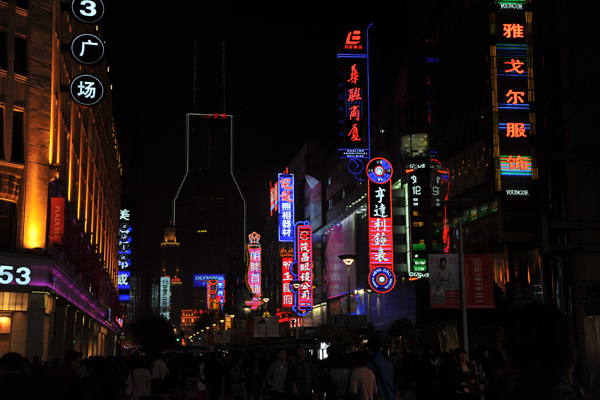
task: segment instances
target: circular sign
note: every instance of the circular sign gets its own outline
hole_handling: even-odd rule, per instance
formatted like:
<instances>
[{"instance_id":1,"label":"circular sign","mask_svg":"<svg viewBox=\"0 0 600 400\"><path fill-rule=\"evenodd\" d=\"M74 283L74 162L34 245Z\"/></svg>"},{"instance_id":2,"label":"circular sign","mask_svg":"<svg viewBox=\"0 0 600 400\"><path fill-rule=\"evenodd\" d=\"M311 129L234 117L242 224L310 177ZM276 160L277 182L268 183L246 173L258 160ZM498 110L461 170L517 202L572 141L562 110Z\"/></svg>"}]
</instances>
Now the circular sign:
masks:
<instances>
[{"instance_id":1,"label":"circular sign","mask_svg":"<svg viewBox=\"0 0 600 400\"><path fill-rule=\"evenodd\" d=\"M366 169L367 177L373 182L378 184L382 184L388 182L391 178L393 171L391 164L389 161L383 158L373 158L367 165Z\"/></svg>"},{"instance_id":2,"label":"circular sign","mask_svg":"<svg viewBox=\"0 0 600 400\"><path fill-rule=\"evenodd\" d=\"M101 61L104 56L104 45L98 37L92 34L85 33L79 35L72 40L71 45L71 54L76 61L82 64L95 64Z\"/></svg>"},{"instance_id":3,"label":"circular sign","mask_svg":"<svg viewBox=\"0 0 600 400\"><path fill-rule=\"evenodd\" d=\"M383 267L377 267L372 270L369 274L369 283L373 290L379 293L387 293L394 287L395 283L395 276L393 272L387 268Z\"/></svg>"},{"instance_id":4,"label":"circular sign","mask_svg":"<svg viewBox=\"0 0 600 400\"><path fill-rule=\"evenodd\" d=\"M70 93L74 101L84 106L91 106L96 104L103 98L104 92L104 87L101 81L95 76L88 74L82 74L73 79L70 85Z\"/></svg>"},{"instance_id":5,"label":"circular sign","mask_svg":"<svg viewBox=\"0 0 600 400\"><path fill-rule=\"evenodd\" d=\"M71 7L72 13L76 19L83 23L90 24L98 22L102 18L104 14L105 9L102 0L73 0Z\"/></svg>"}]
</instances>

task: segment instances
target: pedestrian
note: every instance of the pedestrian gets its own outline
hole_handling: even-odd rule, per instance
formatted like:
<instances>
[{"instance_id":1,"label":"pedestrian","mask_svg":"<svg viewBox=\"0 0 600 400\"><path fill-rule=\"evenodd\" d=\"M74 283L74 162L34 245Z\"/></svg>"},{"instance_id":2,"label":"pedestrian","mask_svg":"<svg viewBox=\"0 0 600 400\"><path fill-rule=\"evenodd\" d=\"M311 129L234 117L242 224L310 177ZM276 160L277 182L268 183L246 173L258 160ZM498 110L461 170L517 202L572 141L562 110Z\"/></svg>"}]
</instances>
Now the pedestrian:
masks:
<instances>
[{"instance_id":1,"label":"pedestrian","mask_svg":"<svg viewBox=\"0 0 600 400\"><path fill-rule=\"evenodd\" d=\"M299 400L312 400L315 393L316 385L316 377L312 363L306 358L306 350L299 346L296 351L296 357L294 361L289 364L289 377L293 398Z\"/></svg>"},{"instance_id":2,"label":"pedestrian","mask_svg":"<svg viewBox=\"0 0 600 400\"><path fill-rule=\"evenodd\" d=\"M368 355L361 351L356 351L350 354L350 364L351 368L348 392L352 400L378 400L382 398L379 395L375 375L372 370L367 367Z\"/></svg>"},{"instance_id":3,"label":"pedestrian","mask_svg":"<svg viewBox=\"0 0 600 400\"><path fill-rule=\"evenodd\" d=\"M223 365L216 351L211 351L203 369L206 381L206 385L209 393L209 400L218 400L221 394L223 383Z\"/></svg>"},{"instance_id":4,"label":"pedestrian","mask_svg":"<svg viewBox=\"0 0 600 400\"><path fill-rule=\"evenodd\" d=\"M143 396L151 396L151 377L149 360L145 358L135 358L132 367L126 381L126 385L131 385L133 388L130 399L133 400L137 400Z\"/></svg>"},{"instance_id":5,"label":"pedestrian","mask_svg":"<svg viewBox=\"0 0 600 400\"><path fill-rule=\"evenodd\" d=\"M259 400L263 385L264 382L265 372L264 360L261 353L260 349L255 349L252 358L250 362L250 384L251 388L252 400Z\"/></svg>"},{"instance_id":6,"label":"pedestrian","mask_svg":"<svg viewBox=\"0 0 600 400\"><path fill-rule=\"evenodd\" d=\"M510 397L515 400L532 399L565 400L578 399L583 397L582 390L574 385L573 373L575 364L574 337L571 327L565 315L554 306L536 303L532 303L521 307L510 314L504 326L504 333L508 365L513 366L512 376L517 377Z\"/></svg>"},{"instance_id":7,"label":"pedestrian","mask_svg":"<svg viewBox=\"0 0 600 400\"><path fill-rule=\"evenodd\" d=\"M287 384L288 367L287 354L286 350L281 349L278 354L277 360L271 363L266 375L266 382L270 390L270 400L288 400L289 396L289 388Z\"/></svg>"},{"instance_id":8,"label":"pedestrian","mask_svg":"<svg viewBox=\"0 0 600 400\"><path fill-rule=\"evenodd\" d=\"M34 390L33 383L31 377L26 376L24 368L24 359L20 354L13 352L9 352L0 357L0 383L1 397L6 399L33 400L39 398Z\"/></svg>"},{"instance_id":9,"label":"pedestrian","mask_svg":"<svg viewBox=\"0 0 600 400\"><path fill-rule=\"evenodd\" d=\"M231 361L231 367L229 371L230 391L231 396L232 400L245 400L245 377L244 370L243 366L244 360L241 354L236 354Z\"/></svg>"},{"instance_id":10,"label":"pedestrian","mask_svg":"<svg viewBox=\"0 0 600 400\"><path fill-rule=\"evenodd\" d=\"M152 366L151 383L151 390L152 394L164 394L166 387L166 379L169 375L169 370L166 363L166 354L163 353L156 358Z\"/></svg>"},{"instance_id":11,"label":"pedestrian","mask_svg":"<svg viewBox=\"0 0 600 400\"><path fill-rule=\"evenodd\" d=\"M120 386L119 381L114 379L114 376L108 373L107 368L107 364L105 358L101 356L89 357L89 374L79 379L75 389L75 397L79 400L120 400Z\"/></svg>"},{"instance_id":12,"label":"pedestrian","mask_svg":"<svg viewBox=\"0 0 600 400\"><path fill-rule=\"evenodd\" d=\"M350 376L350 369L349 369L345 354L339 347L332 347L334 346L328 348L328 356L326 360L326 365L321 374L319 387L322 395L321 397L325 397L328 400L347 400Z\"/></svg>"},{"instance_id":13,"label":"pedestrian","mask_svg":"<svg viewBox=\"0 0 600 400\"><path fill-rule=\"evenodd\" d=\"M68 400L75 399L75 390L77 383L80 378L78 371L80 367L82 359L82 353L75 351L66 352L61 365L52 369L49 374L44 394L44 400Z\"/></svg>"},{"instance_id":14,"label":"pedestrian","mask_svg":"<svg viewBox=\"0 0 600 400\"><path fill-rule=\"evenodd\" d=\"M387 359L383 356L381 343L378 338L373 338L368 341L367 346L370 358L367 364L367 366L374 372L378 387L378 392L383 400L396 400L396 394L394 382L394 370L391 361Z\"/></svg>"},{"instance_id":15,"label":"pedestrian","mask_svg":"<svg viewBox=\"0 0 600 400\"><path fill-rule=\"evenodd\" d=\"M457 362L450 371L450 377L454 393L456 399L475 399L478 395L477 379L474 366L468 361L468 356L465 350L461 348L457 352L458 360Z\"/></svg>"}]
</instances>

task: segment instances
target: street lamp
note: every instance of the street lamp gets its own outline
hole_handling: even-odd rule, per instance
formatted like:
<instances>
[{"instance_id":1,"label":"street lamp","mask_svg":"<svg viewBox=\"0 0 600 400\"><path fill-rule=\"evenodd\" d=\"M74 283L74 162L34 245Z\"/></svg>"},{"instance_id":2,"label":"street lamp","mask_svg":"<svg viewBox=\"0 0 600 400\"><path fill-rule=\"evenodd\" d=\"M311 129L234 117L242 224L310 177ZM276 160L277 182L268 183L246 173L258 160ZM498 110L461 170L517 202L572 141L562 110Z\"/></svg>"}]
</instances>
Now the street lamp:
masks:
<instances>
[{"instance_id":1,"label":"street lamp","mask_svg":"<svg viewBox=\"0 0 600 400\"><path fill-rule=\"evenodd\" d=\"M263 297L262 300L264 304L264 308L265 310L263 314L264 319L265 323L265 340L267 340L268 336L268 329L269 315L267 306L268 302L271 299L268 297Z\"/></svg>"},{"instance_id":2,"label":"street lamp","mask_svg":"<svg viewBox=\"0 0 600 400\"><path fill-rule=\"evenodd\" d=\"M347 306L347 312L349 316L351 314L350 309L350 273L351 265L353 264L357 257L356 255L348 254L344 255L340 255L338 256L347 267L348 275L347 274L348 279L348 283Z\"/></svg>"}]
</instances>

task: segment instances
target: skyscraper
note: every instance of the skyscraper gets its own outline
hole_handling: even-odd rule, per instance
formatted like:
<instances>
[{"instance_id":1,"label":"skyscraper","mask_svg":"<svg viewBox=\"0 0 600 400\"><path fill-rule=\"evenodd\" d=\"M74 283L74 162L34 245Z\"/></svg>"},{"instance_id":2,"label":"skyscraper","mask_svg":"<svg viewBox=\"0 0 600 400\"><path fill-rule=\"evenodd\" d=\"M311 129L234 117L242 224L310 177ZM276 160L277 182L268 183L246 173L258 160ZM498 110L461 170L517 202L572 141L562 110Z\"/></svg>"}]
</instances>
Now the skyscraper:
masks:
<instances>
[{"instance_id":1,"label":"skyscraper","mask_svg":"<svg viewBox=\"0 0 600 400\"><path fill-rule=\"evenodd\" d=\"M184 289L184 299L192 299L193 275L203 273L227 274L225 308L231 310L235 286L244 288L245 262L244 247L246 226L245 201L237 182L233 173L233 116L224 114L187 114L186 119L186 167L184 176L173 201L173 221L177 231L177 238L180 244L180 273ZM185 307L193 306L186 303Z\"/></svg>"}]
</instances>

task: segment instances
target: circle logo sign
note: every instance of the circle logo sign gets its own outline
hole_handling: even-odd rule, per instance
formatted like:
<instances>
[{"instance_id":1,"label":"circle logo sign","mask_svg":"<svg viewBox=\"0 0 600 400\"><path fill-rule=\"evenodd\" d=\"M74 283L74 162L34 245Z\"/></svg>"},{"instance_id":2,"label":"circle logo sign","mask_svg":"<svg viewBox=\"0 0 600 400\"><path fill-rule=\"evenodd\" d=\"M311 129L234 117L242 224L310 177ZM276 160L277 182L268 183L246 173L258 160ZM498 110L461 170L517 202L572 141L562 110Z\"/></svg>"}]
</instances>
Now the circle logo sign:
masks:
<instances>
[{"instance_id":1,"label":"circle logo sign","mask_svg":"<svg viewBox=\"0 0 600 400\"><path fill-rule=\"evenodd\" d=\"M389 161L383 158L374 158L367 164L366 171L368 179L371 181L378 184L382 184L388 182L391 178L393 171L391 164Z\"/></svg>"},{"instance_id":2,"label":"circle logo sign","mask_svg":"<svg viewBox=\"0 0 600 400\"><path fill-rule=\"evenodd\" d=\"M104 45L98 37L92 34L85 33L79 35L72 40L71 45L71 54L76 61L82 64L94 64L100 62L104 56Z\"/></svg>"},{"instance_id":3,"label":"circle logo sign","mask_svg":"<svg viewBox=\"0 0 600 400\"><path fill-rule=\"evenodd\" d=\"M91 106L96 104L104 97L104 86L98 78L89 74L82 74L73 79L70 85L70 93L74 101L84 106Z\"/></svg>"},{"instance_id":4,"label":"circle logo sign","mask_svg":"<svg viewBox=\"0 0 600 400\"><path fill-rule=\"evenodd\" d=\"M377 267L372 270L369 274L369 283L373 290L379 293L386 293L390 291L395 285L395 276L393 272L387 268L381 267Z\"/></svg>"},{"instance_id":5,"label":"circle logo sign","mask_svg":"<svg viewBox=\"0 0 600 400\"><path fill-rule=\"evenodd\" d=\"M73 0L71 4L71 9L72 13L76 19L83 23L91 24L100 21L104 14L105 8L102 0Z\"/></svg>"}]
</instances>

